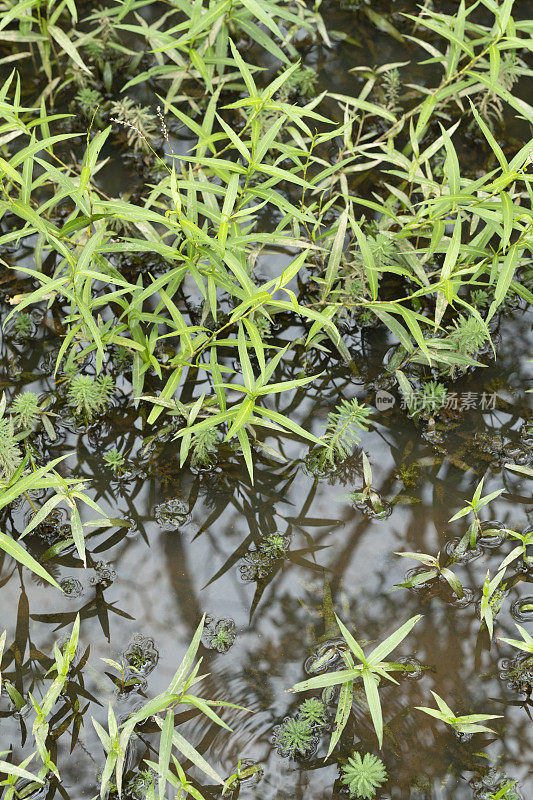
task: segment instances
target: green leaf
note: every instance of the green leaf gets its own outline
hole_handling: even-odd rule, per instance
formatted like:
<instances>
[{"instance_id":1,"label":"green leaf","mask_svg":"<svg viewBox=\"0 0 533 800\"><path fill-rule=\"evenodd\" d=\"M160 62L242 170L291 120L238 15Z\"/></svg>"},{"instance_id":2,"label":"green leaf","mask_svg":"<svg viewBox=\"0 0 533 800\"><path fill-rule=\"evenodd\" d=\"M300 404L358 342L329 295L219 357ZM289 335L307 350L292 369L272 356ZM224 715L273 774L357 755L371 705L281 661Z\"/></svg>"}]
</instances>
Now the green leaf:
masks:
<instances>
[{"instance_id":1,"label":"green leaf","mask_svg":"<svg viewBox=\"0 0 533 800\"><path fill-rule=\"evenodd\" d=\"M75 46L66 34L59 28L54 25L48 24L47 28L48 32L57 43L61 49L65 51L70 58L84 71L90 74L90 71L84 62Z\"/></svg>"},{"instance_id":2,"label":"green leaf","mask_svg":"<svg viewBox=\"0 0 533 800\"><path fill-rule=\"evenodd\" d=\"M513 464L505 464L504 467L509 470L518 474L520 474L533 479L533 469L526 466Z\"/></svg>"},{"instance_id":3,"label":"green leaf","mask_svg":"<svg viewBox=\"0 0 533 800\"><path fill-rule=\"evenodd\" d=\"M247 350L247 345L243 325L239 325L238 336L238 346L239 358L243 373L244 383L248 391L252 391L255 383L255 378Z\"/></svg>"},{"instance_id":4,"label":"green leaf","mask_svg":"<svg viewBox=\"0 0 533 800\"><path fill-rule=\"evenodd\" d=\"M187 676L191 670L199 648L203 631L205 620L205 614L204 614L197 628L189 646L169 686L169 692L174 693L180 691L184 684Z\"/></svg>"},{"instance_id":5,"label":"green leaf","mask_svg":"<svg viewBox=\"0 0 533 800\"><path fill-rule=\"evenodd\" d=\"M467 515L472 512L472 510L471 506L467 506L458 512L448 520L448 522L452 522Z\"/></svg>"},{"instance_id":6,"label":"green leaf","mask_svg":"<svg viewBox=\"0 0 533 800\"><path fill-rule=\"evenodd\" d=\"M253 413L255 405L253 398L247 397L240 405L233 407L233 420L224 441L228 441L242 429L246 423L251 417Z\"/></svg>"},{"instance_id":7,"label":"green leaf","mask_svg":"<svg viewBox=\"0 0 533 800\"><path fill-rule=\"evenodd\" d=\"M348 215L345 209L339 218L337 230L326 269L325 282L322 291L322 297L327 298L336 279L342 256L344 247L344 243L348 219Z\"/></svg>"},{"instance_id":8,"label":"green leaf","mask_svg":"<svg viewBox=\"0 0 533 800\"><path fill-rule=\"evenodd\" d=\"M363 664L366 665L367 661L363 650L336 614L335 613L335 618L340 629L342 635L355 657Z\"/></svg>"},{"instance_id":9,"label":"green leaf","mask_svg":"<svg viewBox=\"0 0 533 800\"><path fill-rule=\"evenodd\" d=\"M4 631L0 637L0 668L2 667L1 666L3 654L5 646L7 632L4 629ZM2 674L1 669L0 670L0 690L1 692L2 684Z\"/></svg>"},{"instance_id":10,"label":"green leaf","mask_svg":"<svg viewBox=\"0 0 533 800\"><path fill-rule=\"evenodd\" d=\"M440 573L445 579L448 583L458 598L464 597L464 592L461 584L459 580L451 570L447 568L441 568Z\"/></svg>"},{"instance_id":11,"label":"green leaf","mask_svg":"<svg viewBox=\"0 0 533 800\"><path fill-rule=\"evenodd\" d=\"M372 720L377 737L380 749L382 748L383 734L383 725L381 705L379 695L377 681L373 676L369 669L364 669L362 674L365 692L371 715Z\"/></svg>"},{"instance_id":12,"label":"green leaf","mask_svg":"<svg viewBox=\"0 0 533 800\"><path fill-rule=\"evenodd\" d=\"M356 236L360 248L367 279L368 280L373 301L377 299L378 289L378 274L376 271L375 259L372 251L363 232L357 222L350 216L350 224Z\"/></svg>"},{"instance_id":13,"label":"green leaf","mask_svg":"<svg viewBox=\"0 0 533 800\"><path fill-rule=\"evenodd\" d=\"M520 253L519 246L516 241L509 249L502 265L499 273L494 296L494 300L490 307L486 320L487 323L494 315L497 309L503 301L508 291L514 276L515 271L518 264Z\"/></svg>"},{"instance_id":14,"label":"green leaf","mask_svg":"<svg viewBox=\"0 0 533 800\"><path fill-rule=\"evenodd\" d=\"M259 406L255 406L255 413L268 418L272 420L284 428L298 435L311 441L316 444L321 444L320 440L312 434L304 429L289 418L275 411Z\"/></svg>"},{"instance_id":15,"label":"green leaf","mask_svg":"<svg viewBox=\"0 0 533 800\"><path fill-rule=\"evenodd\" d=\"M252 454L248 435L245 429L241 428L242 429L237 430L237 434L241 447L245 461L250 477L253 486L254 481L253 466Z\"/></svg>"},{"instance_id":16,"label":"green leaf","mask_svg":"<svg viewBox=\"0 0 533 800\"><path fill-rule=\"evenodd\" d=\"M243 711L243 708L233 704L225 703L222 701L207 701L193 695L185 694L182 698L183 703L188 703L197 708L210 719L218 725L226 730L230 731L232 730L211 707L210 703L214 705L216 704L226 707L238 708Z\"/></svg>"},{"instance_id":17,"label":"green leaf","mask_svg":"<svg viewBox=\"0 0 533 800\"><path fill-rule=\"evenodd\" d=\"M259 364L262 374L266 367L264 346L258 329L254 323L248 318L244 318L242 321L253 345Z\"/></svg>"},{"instance_id":18,"label":"green leaf","mask_svg":"<svg viewBox=\"0 0 533 800\"><path fill-rule=\"evenodd\" d=\"M143 707L136 712L124 723L124 727L132 728L140 722L164 710L175 703L179 702L181 695L168 690L168 691L147 702Z\"/></svg>"},{"instance_id":19,"label":"green leaf","mask_svg":"<svg viewBox=\"0 0 533 800\"><path fill-rule=\"evenodd\" d=\"M59 585L39 563L16 541L2 532L0 532L0 548L17 561L34 573L57 588L63 591Z\"/></svg>"},{"instance_id":20,"label":"green leaf","mask_svg":"<svg viewBox=\"0 0 533 800\"><path fill-rule=\"evenodd\" d=\"M369 654L367 661L370 665L374 665L384 660L388 654L398 646L422 617L424 615L416 615L410 619L388 637Z\"/></svg>"},{"instance_id":21,"label":"green leaf","mask_svg":"<svg viewBox=\"0 0 533 800\"><path fill-rule=\"evenodd\" d=\"M480 82L506 102L528 121L533 120L533 106L520 98L512 94L498 81L492 88L490 78L480 71L474 72L469 72L466 73L475 80Z\"/></svg>"},{"instance_id":22,"label":"green leaf","mask_svg":"<svg viewBox=\"0 0 533 800\"><path fill-rule=\"evenodd\" d=\"M242 75L250 97L258 97L259 95L251 73L232 40L230 38L229 42L233 57Z\"/></svg>"},{"instance_id":23,"label":"green leaf","mask_svg":"<svg viewBox=\"0 0 533 800\"><path fill-rule=\"evenodd\" d=\"M172 733L172 743L182 754L212 780L219 784L226 786L225 781L203 757L175 728ZM162 727L162 723L158 717L154 718L159 727Z\"/></svg>"},{"instance_id":24,"label":"green leaf","mask_svg":"<svg viewBox=\"0 0 533 800\"><path fill-rule=\"evenodd\" d=\"M348 681L340 687L339 698L334 723L334 728L326 756L326 760L330 756L347 724L352 707L353 697L353 681Z\"/></svg>"},{"instance_id":25,"label":"green leaf","mask_svg":"<svg viewBox=\"0 0 533 800\"><path fill-rule=\"evenodd\" d=\"M292 689L293 692L302 692L315 689L331 687L351 681L361 677L363 667L358 668L339 670L325 673L295 684Z\"/></svg>"},{"instance_id":26,"label":"green leaf","mask_svg":"<svg viewBox=\"0 0 533 800\"><path fill-rule=\"evenodd\" d=\"M0 760L0 773L14 776L41 785L45 784L43 780L23 768L2 760Z\"/></svg>"},{"instance_id":27,"label":"green leaf","mask_svg":"<svg viewBox=\"0 0 533 800\"><path fill-rule=\"evenodd\" d=\"M268 395L291 390L305 385L319 378L323 373L322 373L304 378L290 380L278 383L268 384L259 388L256 387L253 392L254 396Z\"/></svg>"},{"instance_id":28,"label":"green leaf","mask_svg":"<svg viewBox=\"0 0 533 800\"><path fill-rule=\"evenodd\" d=\"M159 800L163 800L165 794L167 779L169 768L172 745L172 734L174 727L174 713L169 709L167 713L162 727L159 746L159 758L158 762L159 782L158 788L159 790Z\"/></svg>"},{"instance_id":29,"label":"green leaf","mask_svg":"<svg viewBox=\"0 0 533 800\"><path fill-rule=\"evenodd\" d=\"M78 553L85 567L86 565L85 543L84 539L83 528L78 510L75 504L73 502L71 510L71 517L70 522L73 539Z\"/></svg>"},{"instance_id":30,"label":"green leaf","mask_svg":"<svg viewBox=\"0 0 533 800\"><path fill-rule=\"evenodd\" d=\"M369 114L381 117L393 123L396 123L396 116L382 107L359 98L335 93L328 93L329 97L340 101Z\"/></svg>"},{"instance_id":31,"label":"green leaf","mask_svg":"<svg viewBox=\"0 0 533 800\"><path fill-rule=\"evenodd\" d=\"M34 516L28 524L18 539L21 539L25 536L44 520L55 507L65 498L60 494L56 494L48 499L45 503Z\"/></svg>"},{"instance_id":32,"label":"green leaf","mask_svg":"<svg viewBox=\"0 0 533 800\"><path fill-rule=\"evenodd\" d=\"M272 18L271 14L268 14L262 7L261 2L257 2L256 0L239 0L251 13L253 17L259 20L279 39L283 39L283 35L277 25Z\"/></svg>"}]
</instances>

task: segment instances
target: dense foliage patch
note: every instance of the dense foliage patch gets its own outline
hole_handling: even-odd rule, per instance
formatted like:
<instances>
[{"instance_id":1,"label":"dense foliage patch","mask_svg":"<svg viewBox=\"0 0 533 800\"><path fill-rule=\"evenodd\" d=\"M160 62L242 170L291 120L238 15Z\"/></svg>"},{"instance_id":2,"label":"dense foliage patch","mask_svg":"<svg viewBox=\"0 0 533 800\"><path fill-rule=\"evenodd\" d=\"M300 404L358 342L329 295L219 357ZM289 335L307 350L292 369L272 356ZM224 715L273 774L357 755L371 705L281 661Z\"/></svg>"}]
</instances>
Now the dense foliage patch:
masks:
<instances>
[{"instance_id":1,"label":"dense foliage patch","mask_svg":"<svg viewBox=\"0 0 533 800\"><path fill-rule=\"evenodd\" d=\"M87 566L86 539L102 529L122 532L131 522L106 515L84 478L46 450L58 437L58 418L87 437L124 400L147 450L157 441L174 442L179 465L210 472L219 460L243 460L252 484L257 460L283 465L294 446L309 446L305 468L316 478L354 469L364 484L347 499L368 516L385 519L391 511L372 486L371 456L354 450L381 406L397 393L405 413L432 438L438 426L465 410L468 397L457 403L461 378L481 372L498 357L499 325L509 311L533 303L532 241L533 111L520 90L529 80L532 25L509 0L460 3L451 15L436 1L394 16L357 2L349 10L396 40L417 48L419 82L402 82L403 61L352 68L354 94L321 89L318 73L301 59L309 47L333 48L341 33L329 31L320 7L297 0L116 0L96 9L75 0L0 0L3 83L0 93L0 251L10 309L3 319L4 340L14 349L27 346L46 325L55 349L48 369L55 388L44 395L7 388L0 403L0 550L59 591L53 558L69 552ZM241 767L225 780L180 732L175 712L182 705L229 731L215 709L232 704L189 692L203 676L195 659L200 645L225 654L236 640L233 620L202 621L168 689L119 720L110 704L107 729L93 719L105 755L100 796L121 795L132 740L146 731L155 744L143 763L141 795L162 800L169 784L176 796L204 797L183 764L190 763L228 794L261 771L257 765ZM384 734L382 688L417 670L414 661L385 661L421 618L416 614L367 652L329 608L335 643L317 653L310 676L293 690L324 690L323 698L309 697L275 729L274 741L282 757L311 758L325 729L330 737L325 759L335 758L354 721L354 703L361 702L381 750ZM461 602L466 593L454 567L486 537L499 536L514 546L480 588L479 623L490 639L507 590L506 571L513 564L530 569L532 533L507 526L484 527L479 512L504 490L483 494L483 479L466 505L449 522L470 516L468 527L447 554L401 552L422 566L394 588L414 590L440 584ZM63 722L55 718L57 704L84 669L75 659L81 618L77 615L67 642L56 647L46 673L50 684L40 700L8 680L4 686L17 713L31 710L34 753L20 764L0 761L6 800L32 796L40 786L62 786L55 753L56 724L81 726L77 705ZM354 352L353 335L370 329L390 343L367 398L338 389L332 364L340 361L353 378L366 374L365 359ZM259 582L252 614L267 582L290 552L290 538L272 531L243 556L242 579ZM388 779L379 757L352 751L339 779L353 797L371 798ZM434 692L438 708L415 706L463 736L494 732L480 723L498 714L457 714ZM293 399L321 391L333 392L335 401L322 423L294 418ZM105 659L120 694L143 685L147 664ZM101 457L113 480L128 474L128 449L112 444ZM180 500L159 505L160 526L178 530L190 513ZM499 638L530 657L533 638L519 625L520 639ZM131 172L127 181L112 168L116 149ZM508 470L525 478L533 477L530 465L510 461ZM49 540L37 550L25 545L48 525ZM21 506L29 513L20 531L10 513ZM513 797L513 781L495 789L494 797ZM110 567L101 562L95 585L109 581ZM400 478L406 486L417 477L406 467ZM479 401L489 406L492 395L484 390ZM292 557L307 565L304 549Z\"/></svg>"}]
</instances>

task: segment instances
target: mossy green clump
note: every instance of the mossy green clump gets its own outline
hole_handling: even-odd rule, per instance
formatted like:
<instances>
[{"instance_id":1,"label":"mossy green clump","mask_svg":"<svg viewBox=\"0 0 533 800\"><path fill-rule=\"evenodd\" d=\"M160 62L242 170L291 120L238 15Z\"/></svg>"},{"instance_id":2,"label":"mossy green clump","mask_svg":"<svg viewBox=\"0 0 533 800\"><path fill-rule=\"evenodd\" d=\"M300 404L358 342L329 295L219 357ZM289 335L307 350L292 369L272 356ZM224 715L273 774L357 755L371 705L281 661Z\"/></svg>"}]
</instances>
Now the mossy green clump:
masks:
<instances>
[{"instance_id":1,"label":"mossy green clump","mask_svg":"<svg viewBox=\"0 0 533 800\"><path fill-rule=\"evenodd\" d=\"M446 402L447 394L447 390L444 385L434 380L430 380L417 390L412 399L411 410L414 414L425 416L430 416L443 408Z\"/></svg>"},{"instance_id":2,"label":"mossy green clump","mask_svg":"<svg viewBox=\"0 0 533 800\"><path fill-rule=\"evenodd\" d=\"M449 336L449 340L453 343L454 347L459 354L469 356L479 351L484 344L489 340L484 326L476 317L460 315L458 319L454 322L454 326Z\"/></svg>"},{"instance_id":3,"label":"mossy green clump","mask_svg":"<svg viewBox=\"0 0 533 800\"><path fill-rule=\"evenodd\" d=\"M313 68L304 66L299 66L289 77L277 93L277 98L283 102L288 102L294 96L299 96L303 98L310 98L316 94L316 84L319 77Z\"/></svg>"},{"instance_id":4,"label":"mossy green clump","mask_svg":"<svg viewBox=\"0 0 533 800\"><path fill-rule=\"evenodd\" d=\"M13 422L10 418L4 417L0 417L0 478L7 480L13 475L22 460L22 454L19 446L14 438L14 429Z\"/></svg>"},{"instance_id":5,"label":"mossy green clump","mask_svg":"<svg viewBox=\"0 0 533 800\"><path fill-rule=\"evenodd\" d=\"M380 787L387 779L387 773L383 762L377 757L370 753L366 753L363 758L358 752L354 752L351 758L349 758L347 764L342 766L342 770L343 774L341 780L344 785L348 786L351 798L357 798L361 800L370 800L376 795L376 789Z\"/></svg>"},{"instance_id":6,"label":"mossy green clump","mask_svg":"<svg viewBox=\"0 0 533 800\"><path fill-rule=\"evenodd\" d=\"M150 148L148 143L156 134L158 128L155 115L151 113L150 108L135 103L132 98L127 97L111 103L109 119L123 128L126 138L127 146L135 152L148 152Z\"/></svg>"},{"instance_id":7,"label":"mossy green clump","mask_svg":"<svg viewBox=\"0 0 533 800\"><path fill-rule=\"evenodd\" d=\"M317 698L307 698L300 706L298 710L298 717L317 727L323 726L325 723L325 716L326 708L323 702Z\"/></svg>"},{"instance_id":8,"label":"mossy green clump","mask_svg":"<svg viewBox=\"0 0 533 800\"><path fill-rule=\"evenodd\" d=\"M73 408L76 415L84 417L88 423L92 421L96 413L103 411L107 408L114 389L114 383L111 377L106 374L95 379L89 376L79 375L70 379L70 383L67 396L69 405Z\"/></svg>"},{"instance_id":9,"label":"mossy green clump","mask_svg":"<svg viewBox=\"0 0 533 800\"><path fill-rule=\"evenodd\" d=\"M333 468L337 462L346 459L351 453L354 446L360 439L360 432L367 430L372 409L364 404L358 402L357 397L350 400L344 400L332 411L328 415L326 426L326 431L322 438L323 445L317 456L318 466Z\"/></svg>"},{"instance_id":10,"label":"mossy green clump","mask_svg":"<svg viewBox=\"0 0 533 800\"><path fill-rule=\"evenodd\" d=\"M40 409L37 395L30 391L26 391L14 397L11 407L18 428L26 429L31 427L40 413Z\"/></svg>"},{"instance_id":11,"label":"mossy green clump","mask_svg":"<svg viewBox=\"0 0 533 800\"><path fill-rule=\"evenodd\" d=\"M293 757L300 755L304 756L310 752L314 744L314 737L311 723L309 720L301 718L296 719L292 718L287 718L275 731L274 740L281 755Z\"/></svg>"},{"instance_id":12,"label":"mossy green clump","mask_svg":"<svg viewBox=\"0 0 533 800\"><path fill-rule=\"evenodd\" d=\"M236 635L235 623L232 619L226 618L218 620L208 617L205 624L203 642L208 649L215 650L220 653L227 653L235 641Z\"/></svg>"},{"instance_id":13,"label":"mossy green clump","mask_svg":"<svg viewBox=\"0 0 533 800\"><path fill-rule=\"evenodd\" d=\"M269 558L276 559L281 558L287 550L288 546L288 538L280 534L271 534L262 541L260 547L260 552Z\"/></svg>"},{"instance_id":14,"label":"mossy green clump","mask_svg":"<svg viewBox=\"0 0 533 800\"><path fill-rule=\"evenodd\" d=\"M107 466L111 468L115 473L120 473L124 467L125 461L124 457L116 448L112 448L104 454L103 459Z\"/></svg>"},{"instance_id":15,"label":"mossy green clump","mask_svg":"<svg viewBox=\"0 0 533 800\"><path fill-rule=\"evenodd\" d=\"M212 464L214 460L216 448L219 442L219 434L217 428L208 428L194 434L191 449L191 465L194 467L206 467Z\"/></svg>"},{"instance_id":16,"label":"mossy green clump","mask_svg":"<svg viewBox=\"0 0 533 800\"><path fill-rule=\"evenodd\" d=\"M19 312L15 317L9 332L17 338L23 339L24 338L29 337L34 329L34 324L31 315L25 312Z\"/></svg>"}]
</instances>

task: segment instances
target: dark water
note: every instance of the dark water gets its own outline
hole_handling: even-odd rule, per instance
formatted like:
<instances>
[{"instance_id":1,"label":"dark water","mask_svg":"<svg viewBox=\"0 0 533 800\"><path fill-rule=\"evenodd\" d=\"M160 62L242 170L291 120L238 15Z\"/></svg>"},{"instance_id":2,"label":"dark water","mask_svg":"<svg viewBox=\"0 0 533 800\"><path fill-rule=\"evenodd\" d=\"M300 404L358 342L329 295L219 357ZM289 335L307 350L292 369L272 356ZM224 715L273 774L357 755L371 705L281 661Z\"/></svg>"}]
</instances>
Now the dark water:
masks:
<instances>
[{"instance_id":1,"label":"dark water","mask_svg":"<svg viewBox=\"0 0 533 800\"><path fill-rule=\"evenodd\" d=\"M455 392L476 394L477 407L449 417L436 433L413 421L399 405L373 415L374 423L360 441L372 464L373 488L383 502L383 519L345 497L363 486L360 451L328 475L316 476L306 461L307 446L288 438L276 442L286 460L280 464L257 454L253 487L241 460L227 448L211 469L179 469L175 444L160 434L151 442L133 405L130 383L113 363L109 370L117 377L118 396L111 414L87 429L77 428L65 413L63 385L51 377L51 357L59 345L57 319L50 311L36 327L36 337L23 341L4 337L0 378L3 389L54 393L58 439L53 445L43 436L36 446L47 458L71 452L64 470L91 481L91 493L111 518L127 518L131 527L97 532L87 540L88 570L70 550L46 565L67 592L62 596L4 557L0 577L1 622L8 634L3 676L38 699L48 684L43 677L55 641L65 640L77 612L81 615L80 656L91 647L78 688L70 684L67 694L72 701L77 693L83 722L71 753L71 728L57 740L64 798L94 797L104 755L90 720L91 715L105 725L110 701L119 720L167 686L203 613L235 622L236 637L227 654L203 647L203 696L244 705L254 713L232 712L224 715L235 731L228 735L200 717L185 718L181 730L223 775L233 772L239 757L263 764L261 781L242 785L240 797L260 799L339 797L337 760L324 761L331 730L323 732L314 756L295 762L280 756L271 740L274 727L295 711L301 699L286 690L306 677L305 662L332 639L332 630L324 621L325 596L331 591L333 607L361 643L380 641L414 614L425 615L397 652L429 668L380 690L386 728L382 756L391 777L382 796L398 800L463 800L484 797L479 778L490 768L486 785L505 774L518 782L523 799L533 796L531 705L507 677L508 662L517 652L479 632L478 601L487 568L492 574L512 545L486 541L454 567L466 591L466 599L458 602L443 584L390 591L415 564L394 554L399 551L446 552L467 527L463 520L449 526L447 520L471 497L478 481L485 474L485 494L503 487L505 493L481 513L519 532L532 525L531 483L502 469L505 462L532 464L531 439L524 431L529 414L526 391L531 385L531 314L517 307L506 316L496 334L498 360L456 381ZM374 407L376 390L390 388L383 365L392 343L382 328L351 329L348 323L344 332L359 373L355 375L333 355L309 355L308 374L328 372L300 392L284 397L275 406L320 436L327 414L343 398L357 397ZM364 18L345 11L330 16L332 26L362 38L356 63L380 63L419 57L419 53L370 28ZM459 714L486 712L504 716L494 724L499 736L481 734L461 739L413 707L432 704L432 688ZM356 91L346 72L353 46L336 44L333 49L311 48L306 59L320 68L322 85L340 91ZM516 602L533 594L530 573L511 566L506 575L507 588L494 635L515 637ZM12 747L18 760L31 750L31 716L13 714L5 693L0 706L0 750ZM349 756L354 744L377 754L377 743L364 703L357 700L338 755ZM140 653L144 684L119 693L102 658L119 658ZM266 537L275 532L285 537L286 555L268 562L260 553ZM117 478L105 465L101 455L113 446L126 456L126 472ZM149 734L136 742L130 761L130 782L144 756L152 757ZM499 394L495 410L479 408L481 393ZM2 314L17 285L4 275ZM281 341L298 334L298 328L278 329ZM36 556L44 545L28 539L28 546ZM280 264L271 260L260 265L266 273ZM216 787L205 788L205 797L219 796ZM22 531L25 518L12 511Z\"/></svg>"}]
</instances>

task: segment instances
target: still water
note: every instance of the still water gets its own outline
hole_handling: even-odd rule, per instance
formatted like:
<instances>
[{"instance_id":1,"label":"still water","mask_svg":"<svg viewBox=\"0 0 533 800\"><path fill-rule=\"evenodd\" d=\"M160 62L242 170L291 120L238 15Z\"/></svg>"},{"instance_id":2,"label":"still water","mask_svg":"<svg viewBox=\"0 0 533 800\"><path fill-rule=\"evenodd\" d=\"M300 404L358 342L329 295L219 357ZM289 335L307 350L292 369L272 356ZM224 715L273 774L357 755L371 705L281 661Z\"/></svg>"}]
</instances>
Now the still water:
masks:
<instances>
[{"instance_id":1,"label":"still water","mask_svg":"<svg viewBox=\"0 0 533 800\"><path fill-rule=\"evenodd\" d=\"M167 686L204 612L211 618L202 648L203 696L244 705L254 713L228 712L223 716L235 730L231 735L192 715L185 716L181 730L223 775L233 772L239 759L263 765L261 778L241 785L240 798L310 800L341 796L337 758L324 762L331 730L325 728L311 757L294 760L282 757L272 739L275 729L304 699L286 691L306 677L312 657L334 646L333 609L362 643L379 642L413 615L424 615L397 653L421 668L381 690L385 727L382 756L391 778L381 796L395 800L463 800L486 797L506 779L516 781L523 800L533 797L531 704L526 685L510 676L516 651L480 632L478 598L488 568L492 574L513 545L488 538L453 566L466 591L459 601L444 583L434 582L415 589L392 590L417 564L395 554L412 550L447 557L468 523L448 523L485 474L485 494L504 487L504 493L485 510L483 517L522 533L532 522L531 483L502 468L505 463L533 464L527 390L531 385L531 314L518 308L510 311L497 330L497 360L459 379L454 387L467 410L450 414L436 430L410 417L384 370L393 343L381 327L352 328L348 320L343 331L357 369L350 370L332 354L315 354L305 366L309 375L328 371L300 392L283 397L278 408L320 436L328 414L342 398L357 397L375 409L371 428L360 442L370 461L381 513L347 497L364 486L360 450L330 474L315 475L305 445L290 439L277 441L283 462L257 454L253 487L241 460L227 448L211 468L180 470L175 443L161 434L151 440L133 403L131 385L116 363L112 368L119 392L111 413L86 429L65 416L61 380L53 380L51 366L60 342L53 313L36 314L34 338L22 339L6 334L2 344L1 385L12 392L27 389L55 396L57 442L38 442L47 459L70 452L65 470L90 481L91 493L110 517L127 520L128 526L93 533L87 541L88 570L70 549L46 565L65 590L64 596L2 557L0 578L1 628L6 627L8 652L3 663L4 676L23 693L40 697L54 642L64 642L78 611L81 617L80 668L67 688L64 717L79 711L78 722L57 739L64 798L93 798L104 754L89 717L106 724L108 701L120 720ZM347 65L417 59L421 54L370 27L368 21L347 10L331 12L332 26L358 40L360 48L335 38L333 49L309 47L305 61L319 69L322 88L354 92ZM437 691L458 714L486 712L503 716L494 722L498 735L457 736L413 707L433 704L429 690ZM495 636L515 637L514 623L533 616L520 610L520 600L533 594L531 575L514 565L507 571L505 592ZM31 749L31 716L14 712L4 692L0 704L0 750L12 748L19 760ZM362 696L356 696L353 715L341 742L339 756L349 756L354 746L378 754L377 743ZM129 762L128 794L141 800L144 788L138 774L141 758L152 757L149 731L136 741ZM137 666L139 682L122 692L102 658L122 659ZM26 542L36 557L57 541L63 522L60 512L53 523ZM126 457L124 472L118 475L104 465L102 454L115 446ZM218 623L230 631L227 653L212 649ZM3 317L16 285L8 274L1 288ZM376 391L391 391L393 403L380 411L376 406ZM279 550L268 555L265 540L279 533ZM120 155L101 180L115 183ZM295 333L280 326L276 333L280 342ZM27 522L21 512L12 510L21 531ZM280 267L272 260L261 265L265 274ZM221 795L217 787L205 787L206 799ZM413 65L408 79L415 80L417 67Z\"/></svg>"}]
</instances>

